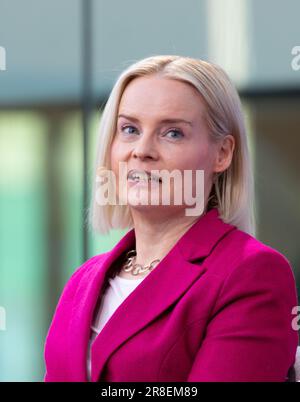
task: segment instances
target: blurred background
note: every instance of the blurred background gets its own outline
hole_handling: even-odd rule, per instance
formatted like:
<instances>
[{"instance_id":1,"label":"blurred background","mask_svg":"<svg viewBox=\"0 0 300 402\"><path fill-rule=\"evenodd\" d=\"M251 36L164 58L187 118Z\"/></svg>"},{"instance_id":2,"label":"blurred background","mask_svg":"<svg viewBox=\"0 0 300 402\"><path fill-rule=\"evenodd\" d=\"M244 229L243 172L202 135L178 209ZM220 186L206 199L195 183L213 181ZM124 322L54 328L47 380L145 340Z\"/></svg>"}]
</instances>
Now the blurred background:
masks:
<instances>
[{"instance_id":1,"label":"blurred background","mask_svg":"<svg viewBox=\"0 0 300 402\"><path fill-rule=\"evenodd\" d=\"M150 2L143 0L48 0L0 0L0 277L0 381L42 381L44 373L43 351L45 338L60 294L70 275L89 257L111 249L126 232L113 230L108 236L94 236L84 224L85 209L89 205L97 130L102 109L117 77L127 66L144 57L159 54L178 54L216 62L226 70L238 88L243 103L252 155L254 159L258 227L256 238L284 253L292 265L300 293L300 249L299 244L300 212L300 131L300 56L300 19L300 0L273 1L269 0L154 0Z\"/></svg>"}]
</instances>

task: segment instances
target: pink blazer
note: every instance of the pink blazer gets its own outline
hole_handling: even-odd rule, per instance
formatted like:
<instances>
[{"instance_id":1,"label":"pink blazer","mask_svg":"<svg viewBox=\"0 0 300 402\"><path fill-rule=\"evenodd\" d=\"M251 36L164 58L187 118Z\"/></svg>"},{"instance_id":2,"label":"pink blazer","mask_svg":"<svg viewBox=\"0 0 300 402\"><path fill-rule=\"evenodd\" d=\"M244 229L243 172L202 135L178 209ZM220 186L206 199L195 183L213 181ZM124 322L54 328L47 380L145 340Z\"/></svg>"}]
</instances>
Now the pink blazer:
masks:
<instances>
[{"instance_id":1,"label":"pink blazer","mask_svg":"<svg viewBox=\"0 0 300 402\"><path fill-rule=\"evenodd\" d=\"M224 223L219 217L217 209L212 209L194 223L156 267L121 304L110 318L92 345L92 381L115 382L168 381L285 381L289 369L294 363L299 334L292 327L292 308L298 304L294 276L289 262L283 255L232 225ZM133 228L108 252L92 257L76 270L67 283L60 298L46 338L44 354L46 367L44 381L87 381L86 365L88 340L93 312L106 274L112 263L123 253L135 246L135 233Z\"/></svg>"}]
</instances>

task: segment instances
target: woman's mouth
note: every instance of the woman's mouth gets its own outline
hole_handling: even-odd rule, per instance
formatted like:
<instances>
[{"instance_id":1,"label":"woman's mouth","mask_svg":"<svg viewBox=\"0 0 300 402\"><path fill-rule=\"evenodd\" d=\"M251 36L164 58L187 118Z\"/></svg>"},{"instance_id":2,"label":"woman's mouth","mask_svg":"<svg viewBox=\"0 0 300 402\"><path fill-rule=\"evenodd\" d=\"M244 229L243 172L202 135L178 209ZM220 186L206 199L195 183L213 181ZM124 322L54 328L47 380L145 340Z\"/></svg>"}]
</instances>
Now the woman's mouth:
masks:
<instances>
[{"instance_id":1,"label":"woman's mouth","mask_svg":"<svg viewBox=\"0 0 300 402\"><path fill-rule=\"evenodd\" d=\"M127 176L127 179L130 183L147 185L152 182L156 184L158 184L162 182L161 178L152 174L148 171L130 170Z\"/></svg>"}]
</instances>

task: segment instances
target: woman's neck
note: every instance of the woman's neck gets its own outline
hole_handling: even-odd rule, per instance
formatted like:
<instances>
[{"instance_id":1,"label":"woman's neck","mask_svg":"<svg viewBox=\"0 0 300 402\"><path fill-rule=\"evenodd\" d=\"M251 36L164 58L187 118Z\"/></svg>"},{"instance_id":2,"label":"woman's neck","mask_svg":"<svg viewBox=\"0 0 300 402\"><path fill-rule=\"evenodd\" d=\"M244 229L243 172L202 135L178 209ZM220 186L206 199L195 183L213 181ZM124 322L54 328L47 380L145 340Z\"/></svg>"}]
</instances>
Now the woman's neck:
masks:
<instances>
[{"instance_id":1,"label":"woman's neck","mask_svg":"<svg viewBox=\"0 0 300 402\"><path fill-rule=\"evenodd\" d=\"M169 219L149 220L149 218L144 218L139 216L138 218L134 220L134 226L136 241L136 263L144 265L150 264L154 260L164 258L177 242L190 228L200 217L189 217L185 216L181 217L176 217L176 219Z\"/></svg>"}]
</instances>

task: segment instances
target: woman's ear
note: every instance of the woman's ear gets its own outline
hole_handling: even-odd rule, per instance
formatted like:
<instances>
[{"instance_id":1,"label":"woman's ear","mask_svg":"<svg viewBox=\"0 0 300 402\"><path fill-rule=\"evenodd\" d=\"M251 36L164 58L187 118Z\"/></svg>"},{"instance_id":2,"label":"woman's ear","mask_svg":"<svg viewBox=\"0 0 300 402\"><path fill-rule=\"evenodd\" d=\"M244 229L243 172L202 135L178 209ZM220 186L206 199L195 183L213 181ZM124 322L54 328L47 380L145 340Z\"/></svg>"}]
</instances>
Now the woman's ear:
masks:
<instances>
[{"instance_id":1,"label":"woman's ear","mask_svg":"<svg viewBox=\"0 0 300 402\"><path fill-rule=\"evenodd\" d=\"M216 159L214 172L216 172L216 173L225 171L230 165L232 160L234 150L235 146L235 140L233 136L229 134L228 134L221 140L220 141L217 146L217 157Z\"/></svg>"}]
</instances>

